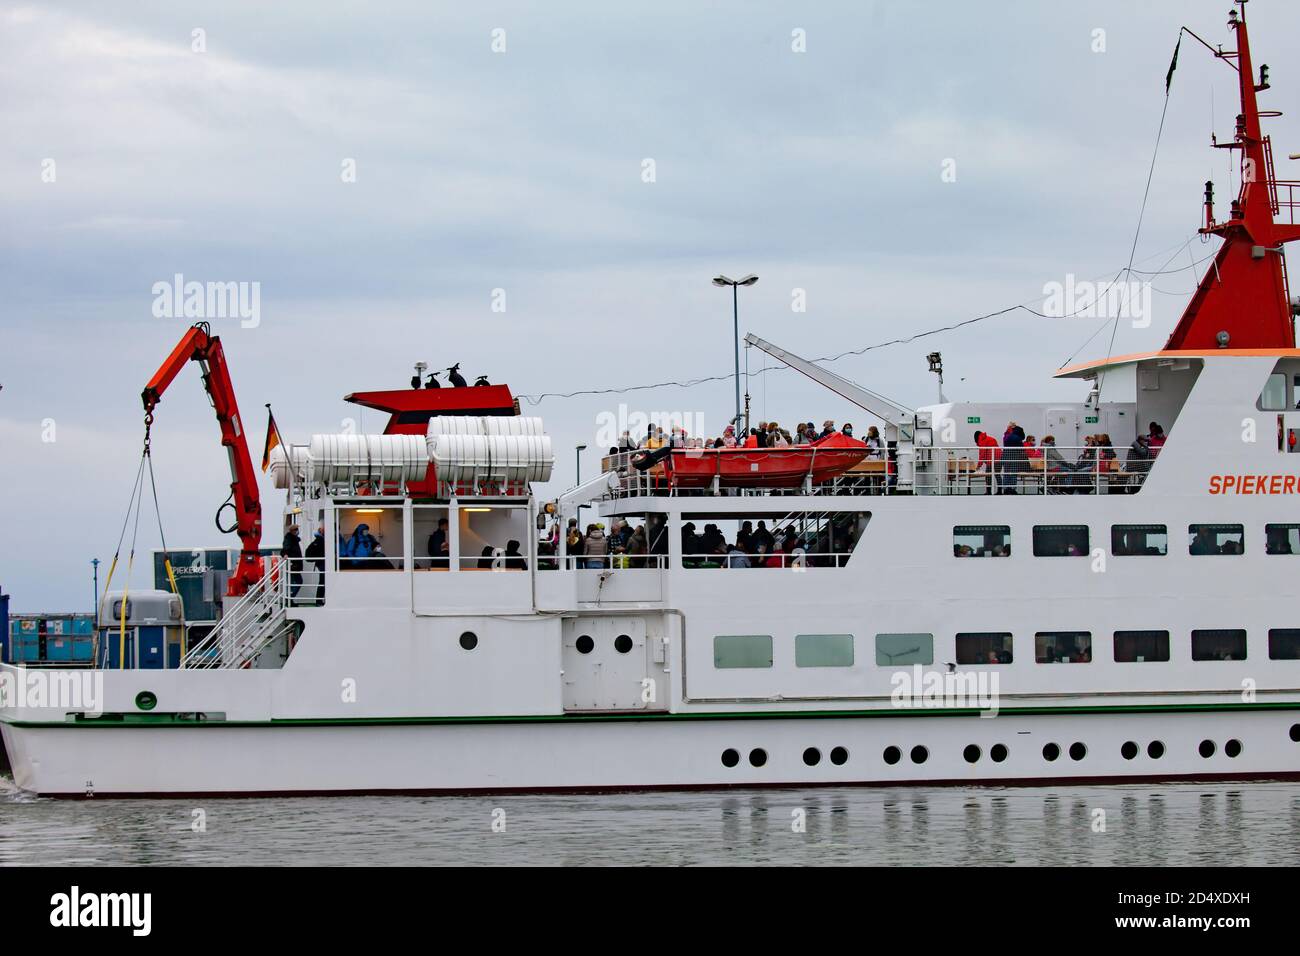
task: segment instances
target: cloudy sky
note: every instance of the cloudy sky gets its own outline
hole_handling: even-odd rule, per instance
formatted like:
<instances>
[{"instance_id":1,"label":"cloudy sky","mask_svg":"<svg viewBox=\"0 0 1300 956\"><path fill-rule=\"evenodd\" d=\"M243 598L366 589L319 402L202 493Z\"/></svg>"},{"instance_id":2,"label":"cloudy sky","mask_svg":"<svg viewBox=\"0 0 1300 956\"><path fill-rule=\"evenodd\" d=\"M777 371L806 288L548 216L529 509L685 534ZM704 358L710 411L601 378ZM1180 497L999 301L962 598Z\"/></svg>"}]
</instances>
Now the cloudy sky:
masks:
<instances>
[{"instance_id":1,"label":"cloudy sky","mask_svg":"<svg viewBox=\"0 0 1300 956\"><path fill-rule=\"evenodd\" d=\"M1226 0L923 2L579 3L0 3L0 291L0 456L7 544L0 553L0 581L18 611L89 609L91 557L112 558L143 436L138 392L189 323L154 315L153 283L172 279L260 283L259 323L217 319L257 454L268 401L289 441L338 430L346 417L373 431L383 422L340 401L349 390L404 386L417 360L485 374L527 396L721 375L732 370L730 295L708 283L716 272L762 277L741 295L741 328L813 358L934 329L1023 302L1041 309L1045 283L1111 278L1128 260L1164 97L1164 75L1181 24L1230 47ZM1119 323L1116 353L1161 345L1193 286L1191 265L1214 250L1194 237L1204 180L1215 179L1222 210L1237 186L1227 152L1208 149L1210 131L1230 137L1236 97L1233 72L1192 42L1184 43L1136 259L1145 270L1189 268L1156 277L1150 329ZM1110 338L1097 319L1045 319L1022 313L834 362L835 370L909 404L934 401L925 353L943 350L950 398L1001 400L1082 399L1079 384L1050 380L1063 361L1105 354ZM196 369L186 370L159 407L154 446L165 527L172 546L235 544L211 525L230 478ZM573 482L575 443L592 443L601 412L674 411L721 424L730 413L731 382L524 403L545 418L559 454L553 492ZM1300 6L1259 0L1249 5L1256 61L1274 63L1265 109L1294 103L1300 81L1283 58L1300 29ZM754 415L783 421L866 418L797 375L781 371L753 378ZM1300 178L1284 155L1300 150L1296 116L1269 121L1283 178ZM268 544L278 535L278 496L267 486Z\"/></svg>"}]
</instances>

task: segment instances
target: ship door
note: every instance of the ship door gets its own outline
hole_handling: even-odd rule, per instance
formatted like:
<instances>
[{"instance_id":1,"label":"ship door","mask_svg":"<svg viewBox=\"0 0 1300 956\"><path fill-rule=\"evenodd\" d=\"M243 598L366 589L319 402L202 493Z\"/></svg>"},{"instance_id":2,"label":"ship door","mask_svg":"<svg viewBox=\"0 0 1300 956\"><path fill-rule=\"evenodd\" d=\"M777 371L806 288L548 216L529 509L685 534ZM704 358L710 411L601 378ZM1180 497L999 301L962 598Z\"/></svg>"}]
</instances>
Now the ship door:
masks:
<instances>
[{"instance_id":1,"label":"ship door","mask_svg":"<svg viewBox=\"0 0 1300 956\"><path fill-rule=\"evenodd\" d=\"M651 633L645 617L617 616L585 616L564 621L562 659L565 712L618 711L658 711L667 709L667 675L664 665L665 638Z\"/></svg>"},{"instance_id":2,"label":"ship door","mask_svg":"<svg viewBox=\"0 0 1300 956\"><path fill-rule=\"evenodd\" d=\"M1079 413L1077 408L1049 408L1046 413L1043 433L1039 436L1040 440L1045 434L1054 436L1057 446L1063 448L1073 448L1081 445L1079 438Z\"/></svg>"}]
</instances>

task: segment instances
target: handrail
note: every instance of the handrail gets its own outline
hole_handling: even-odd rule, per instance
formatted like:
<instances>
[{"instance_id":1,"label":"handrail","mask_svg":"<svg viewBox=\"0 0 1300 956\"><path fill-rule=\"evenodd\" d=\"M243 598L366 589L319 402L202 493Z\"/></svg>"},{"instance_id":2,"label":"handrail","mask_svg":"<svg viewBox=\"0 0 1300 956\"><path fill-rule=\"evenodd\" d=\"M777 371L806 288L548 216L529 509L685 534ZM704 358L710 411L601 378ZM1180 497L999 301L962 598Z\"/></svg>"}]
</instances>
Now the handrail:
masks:
<instances>
[{"instance_id":1,"label":"handrail","mask_svg":"<svg viewBox=\"0 0 1300 956\"><path fill-rule=\"evenodd\" d=\"M181 663L183 669L206 669L244 666L265 646L267 630L274 631L279 623L277 619L290 602L290 574L283 572L283 561L275 561L270 569L225 615L213 630L187 652Z\"/></svg>"}]
</instances>

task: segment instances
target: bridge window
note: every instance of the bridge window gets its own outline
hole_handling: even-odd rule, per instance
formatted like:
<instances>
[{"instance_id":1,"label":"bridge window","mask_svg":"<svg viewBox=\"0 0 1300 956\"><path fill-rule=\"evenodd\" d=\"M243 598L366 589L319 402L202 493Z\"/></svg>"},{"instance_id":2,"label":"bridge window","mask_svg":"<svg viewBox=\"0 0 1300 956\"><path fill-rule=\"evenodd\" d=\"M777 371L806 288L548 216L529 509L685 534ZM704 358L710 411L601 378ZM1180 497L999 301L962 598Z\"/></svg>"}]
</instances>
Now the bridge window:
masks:
<instances>
[{"instance_id":1,"label":"bridge window","mask_svg":"<svg viewBox=\"0 0 1300 956\"><path fill-rule=\"evenodd\" d=\"M1259 398L1259 409L1266 411L1288 411L1286 374L1282 372L1276 372L1270 375Z\"/></svg>"},{"instance_id":2,"label":"bridge window","mask_svg":"<svg viewBox=\"0 0 1300 956\"><path fill-rule=\"evenodd\" d=\"M956 655L958 664L971 665L988 665L1011 664L1013 660L1012 651L1012 633L998 632L996 633L960 633L956 635Z\"/></svg>"},{"instance_id":3,"label":"bridge window","mask_svg":"<svg viewBox=\"0 0 1300 956\"><path fill-rule=\"evenodd\" d=\"M931 665L934 660L933 646L934 642L933 635L928 633L879 633L875 639L875 661L878 666L888 667L920 665Z\"/></svg>"},{"instance_id":4,"label":"bridge window","mask_svg":"<svg viewBox=\"0 0 1300 956\"><path fill-rule=\"evenodd\" d=\"M1300 524L1275 524L1266 524L1266 553L1271 555L1286 554L1291 555L1300 554Z\"/></svg>"},{"instance_id":5,"label":"bridge window","mask_svg":"<svg viewBox=\"0 0 1300 956\"><path fill-rule=\"evenodd\" d=\"M1009 526L997 525L984 526L956 526L953 530L953 552L955 557L1008 557L1011 552L1011 532Z\"/></svg>"},{"instance_id":6,"label":"bridge window","mask_svg":"<svg viewBox=\"0 0 1300 956\"><path fill-rule=\"evenodd\" d=\"M854 639L852 634L808 634L795 636L796 667L851 667L854 662Z\"/></svg>"},{"instance_id":7,"label":"bridge window","mask_svg":"<svg viewBox=\"0 0 1300 956\"><path fill-rule=\"evenodd\" d=\"M1035 636L1035 659L1037 663L1090 663L1092 659L1092 637L1090 632L1038 632Z\"/></svg>"},{"instance_id":8,"label":"bridge window","mask_svg":"<svg viewBox=\"0 0 1300 956\"><path fill-rule=\"evenodd\" d=\"M721 635L714 638L714 664L716 668L771 668L773 660L773 638L769 635Z\"/></svg>"},{"instance_id":9,"label":"bridge window","mask_svg":"<svg viewBox=\"0 0 1300 956\"><path fill-rule=\"evenodd\" d=\"M1033 527L1033 549L1035 556L1089 556L1089 529L1087 525L1047 525Z\"/></svg>"},{"instance_id":10,"label":"bridge window","mask_svg":"<svg viewBox=\"0 0 1300 956\"><path fill-rule=\"evenodd\" d=\"M1167 525L1113 525L1111 531L1111 546L1112 554L1118 556L1167 555L1168 545Z\"/></svg>"},{"instance_id":11,"label":"bridge window","mask_svg":"<svg viewBox=\"0 0 1300 956\"><path fill-rule=\"evenodd\" d=\"M1189 528L1189 553L1196 556L1211 555L1241 555L1244 551L1244 527L1239 524L1191 524Z\"/></svg>"},{"instance_id":12,"label":"bridge window","mask_svg":"<svg viewBox=\"0 0 1300 956\"><path fill-rule=\"evenodd\" d=\"M1243 629L1208 629L1192 631L1192 660L1197 661L1241 661L1246 659L1247 651L1247 632Z\"/></svg>"},{"instance_id":13,"label":"bridge window","mask_svg":"<svg viewBox=\"0 0 1300 956\"><path fill-rule=\"evenodd\" d=\"M1158 630L1126 630L1114 632L1114 660L1119 663L1166 662L1170 660L1170 635L1168 631Z\"/></svg>"},{"instance_id":14,"label":"bridge window","mask_svg":"<svg viewBox=\"0 0 1300 956\"><path fill-rule=\"evenodd\" d=\"M1270 660L1295 660L1300 659L1300 629L1270 629L1268 643Z\"/></svg>"}]
</instances>

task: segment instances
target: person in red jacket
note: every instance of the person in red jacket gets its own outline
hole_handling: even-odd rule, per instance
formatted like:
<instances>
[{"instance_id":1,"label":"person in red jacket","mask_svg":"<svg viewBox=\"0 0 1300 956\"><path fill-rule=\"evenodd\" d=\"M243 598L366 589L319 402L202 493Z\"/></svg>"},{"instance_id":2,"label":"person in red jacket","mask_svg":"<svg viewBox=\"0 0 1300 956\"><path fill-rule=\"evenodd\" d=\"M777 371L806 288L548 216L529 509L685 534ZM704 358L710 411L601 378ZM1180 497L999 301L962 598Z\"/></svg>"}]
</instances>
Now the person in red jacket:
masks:
<instances>
[{"instance_id":1,"label":"person in red jacket","mask_svg":"<svg viewBox=\"0 0 1300 956\"><path fill-rule=\"evenodd\" d=\"M976 431L974 435L976 444L980 449L977 471L991 476L1002 456L1001 446L995 437L982 431Z\"/></svg>"}]
</instances>

